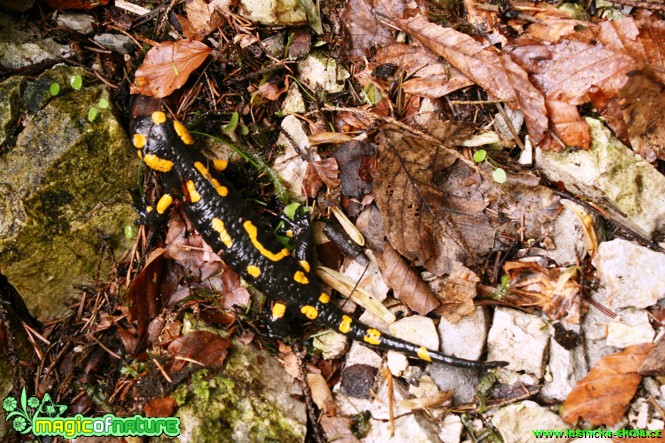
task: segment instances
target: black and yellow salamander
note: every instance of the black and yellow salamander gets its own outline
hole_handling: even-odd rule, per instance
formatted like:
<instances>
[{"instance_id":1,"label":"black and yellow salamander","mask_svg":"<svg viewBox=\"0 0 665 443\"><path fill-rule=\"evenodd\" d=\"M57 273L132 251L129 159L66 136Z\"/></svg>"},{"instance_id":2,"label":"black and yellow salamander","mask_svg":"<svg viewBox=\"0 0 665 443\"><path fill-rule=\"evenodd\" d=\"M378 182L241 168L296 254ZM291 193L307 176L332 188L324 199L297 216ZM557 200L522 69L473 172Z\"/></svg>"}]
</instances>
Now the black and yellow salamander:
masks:
<instances>
[{"instance_id":1,"label":"black and yellow salamander","mask_svg":"<svg viewBox=\"0 0 665 443\"><path fill-rule=\"evenodd\" d=\"M161 214L165 213L174 199L181 199L187 216L208 244L237 273L272 300L271 318L276 321L294 312L306 319L318 321L351 338L381 349L399 351L427 362L439 362L460 367L482 369L495 368L507 365L506 361L478 362L451 357L384 334L343 313L331 300L331 296L322 289L313 272L313 265L308 257L309 239L300 241L307 243L307 248L297 244L295 257L279 242L272 230L263 224L255 210L223 175L227 162L220 160L209 160L192 148L194 140L183 124L170 118L163 111L155 111L149 116L134 118L131 127L133 145L146 165L163 176L168 192L161 197L154 210Z\"/></svg>"}]
</instances>

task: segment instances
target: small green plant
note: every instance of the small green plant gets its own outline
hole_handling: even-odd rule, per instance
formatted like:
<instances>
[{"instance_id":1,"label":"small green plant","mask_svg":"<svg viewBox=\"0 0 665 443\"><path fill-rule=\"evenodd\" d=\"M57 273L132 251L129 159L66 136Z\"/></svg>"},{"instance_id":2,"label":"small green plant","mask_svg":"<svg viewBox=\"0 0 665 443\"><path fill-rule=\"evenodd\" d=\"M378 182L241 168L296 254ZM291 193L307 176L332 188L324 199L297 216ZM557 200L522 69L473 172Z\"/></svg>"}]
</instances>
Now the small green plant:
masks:
<instances>
[{"instance_id":1,"label":"small green plant","mask_svg":"<svg viewBox=\"0 0 665 443\"><path fill-rule=\"evenodd\" d=\"M57 96L60 92L60 85L57 83L55 82L50 85L49 92L52 97Z\"/></svg>"},{"instance_id":2,"label":"small green plant","mask_svg":"<svg viewBox=\"0 0 665 443\"><path fill-rule=\"evenodd\" d=\"M70 84L73 89L75 90L79 90L82 88L83 84L83 79L81 75L77 74L70 77Z\"/></svg>"},{"instance_id":3,"label":"small green plant","mask_svg":"<svg viewBox=\"0 0 665 443\"><path fill-rule=\"evenodd\" d=\"M499 184L505 183L507 179L507 175L504 169L500 167L495 167L490 159L487 154L487 151L483 149L479 149L474 152L473 157L474 162L479 163L486 161L491 165L494 169L492 176L495 182Z\"/></svg>"}]
</instances>

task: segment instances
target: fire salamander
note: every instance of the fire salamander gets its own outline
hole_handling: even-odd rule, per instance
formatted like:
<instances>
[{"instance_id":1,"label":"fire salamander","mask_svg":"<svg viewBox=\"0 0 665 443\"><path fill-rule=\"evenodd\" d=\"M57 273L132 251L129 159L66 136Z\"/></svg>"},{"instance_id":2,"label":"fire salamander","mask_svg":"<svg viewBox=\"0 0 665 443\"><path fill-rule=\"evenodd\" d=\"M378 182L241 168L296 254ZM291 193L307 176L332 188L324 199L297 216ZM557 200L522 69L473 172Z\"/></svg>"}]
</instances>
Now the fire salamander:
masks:
<instances>
[{"instance_id":1,"label":"fire salamander","mask_svg":"<svg viewBox=\"0 0 665 443\"><path fill-rule=\"evenodd\" d=\"M139 156L149 168L162 174L169 191L160 198L154 210L163 215L174 199L181 199L188 217L204 239L225 262L248 282L273 300L271 314L272 320L278 321L288 313L296 313L308 320L315 320L351 338L381 349L399 351L427 362L439 362L466 368L486 369L506 366L506 362L478 362L451 357L401 340L369 327L341 311L331 300L331 296L322 289L313 272L313 266L304 250L309 250L309 239L303 240L307 247L297 246L295 257L279 242L270 228L265 226L252 206L246 203L240 194L222 173L228 164L221 160L209 160L190 147L195 142L183 124L168 117L164 112L156 111L149 116L135 118L132 122L132 140Z\"/></svg>"}]
</instances>

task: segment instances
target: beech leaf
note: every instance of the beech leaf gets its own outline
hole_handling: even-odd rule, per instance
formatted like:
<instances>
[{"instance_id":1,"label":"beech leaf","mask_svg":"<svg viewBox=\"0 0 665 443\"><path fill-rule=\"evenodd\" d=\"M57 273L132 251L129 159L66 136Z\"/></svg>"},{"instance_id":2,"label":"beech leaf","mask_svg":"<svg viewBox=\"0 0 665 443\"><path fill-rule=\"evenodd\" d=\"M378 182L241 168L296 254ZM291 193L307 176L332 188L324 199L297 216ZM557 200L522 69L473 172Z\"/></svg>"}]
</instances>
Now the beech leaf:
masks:
<instances>
[{"instance_id":1,"label":"beech leaf","mask_svg":"<svg viewBox=\"0 0 665 443\"><path fill-rule=\"evenodd\" d=\"M586 377L578 382L565 400L561 417L567 423L573 424L581 417L594 425L603 425L612 426L622 418L642 379L642 375L637 372L641 364L653 346L653 342L628 346L624 351L608 355L599 360Z\"/></svg>"},{"instance_id":2,"label":"beech leaf","mask_svg":"<svg viewBox=\"0 0 665 443\"><path fill-rule=\"evenodd\" d=\"M163 42L151 49L147 54L141 66L136 70L135 81L131 87L131 93L161 98L165 97L184 85L192 72L200 66L213 49L200 42L191 40L181 40L176 42Z\"/></svg>"}]
</instances>

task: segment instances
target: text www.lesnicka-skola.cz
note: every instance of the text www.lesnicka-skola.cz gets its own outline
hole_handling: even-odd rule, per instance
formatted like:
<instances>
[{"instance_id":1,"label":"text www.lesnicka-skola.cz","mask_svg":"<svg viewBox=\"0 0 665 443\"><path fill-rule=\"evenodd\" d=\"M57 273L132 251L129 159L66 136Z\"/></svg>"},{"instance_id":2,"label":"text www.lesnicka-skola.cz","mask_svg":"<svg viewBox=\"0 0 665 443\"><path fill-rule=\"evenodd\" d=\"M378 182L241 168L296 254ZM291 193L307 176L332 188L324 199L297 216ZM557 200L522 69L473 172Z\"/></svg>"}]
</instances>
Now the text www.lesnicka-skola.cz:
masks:
<instances>
[{"instance_id":1,"label":"text www.lesnicka-skola.cz","mask_svg":"<svg viewBox=\"0 0 665 443\"><path fill-rule=\"evenodd\" d=\"M592 437L603 438L621 437L642 438L646 438L661 437L663 431L659 430L625 429L624 428L615 431L602 429L588 430L532 430L533 436L537 438L588 438Z\"/></svg>"}]
</instances>

